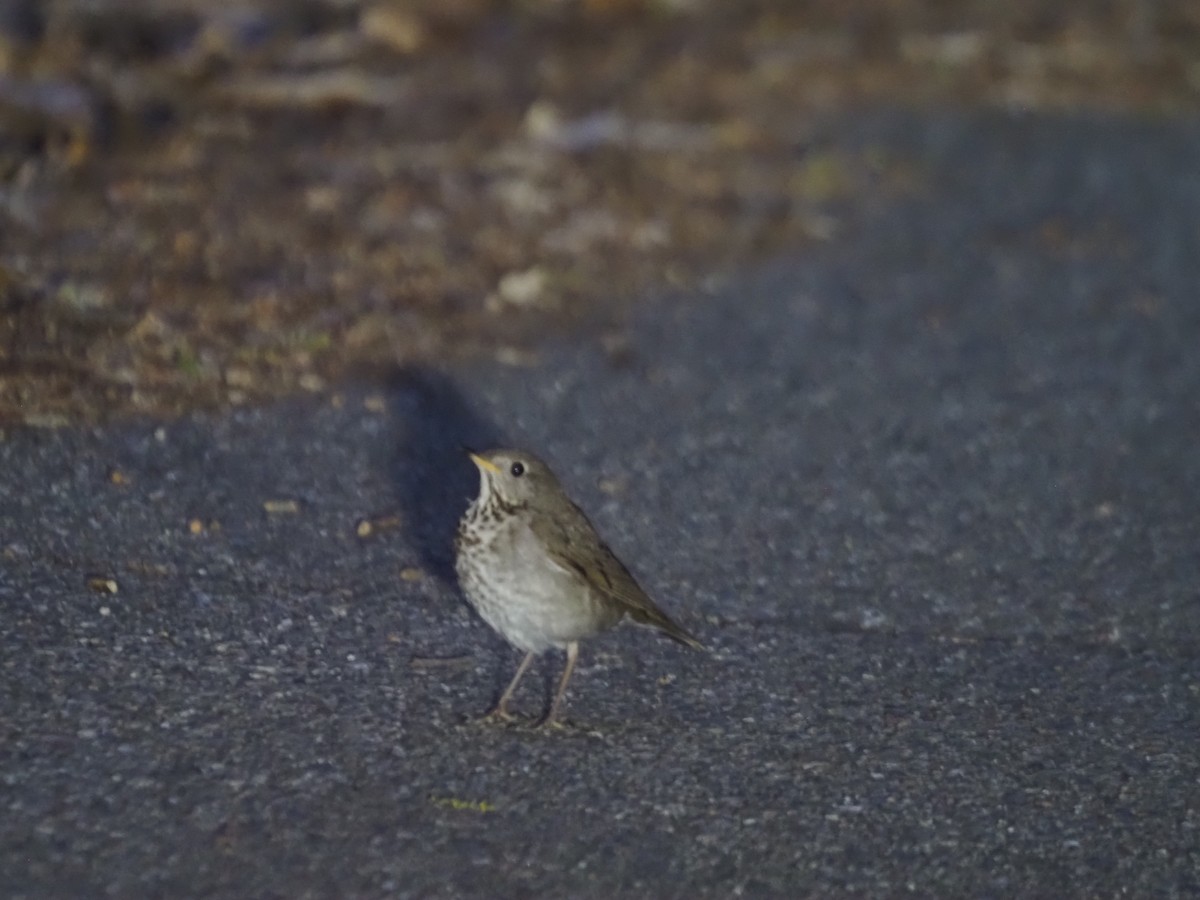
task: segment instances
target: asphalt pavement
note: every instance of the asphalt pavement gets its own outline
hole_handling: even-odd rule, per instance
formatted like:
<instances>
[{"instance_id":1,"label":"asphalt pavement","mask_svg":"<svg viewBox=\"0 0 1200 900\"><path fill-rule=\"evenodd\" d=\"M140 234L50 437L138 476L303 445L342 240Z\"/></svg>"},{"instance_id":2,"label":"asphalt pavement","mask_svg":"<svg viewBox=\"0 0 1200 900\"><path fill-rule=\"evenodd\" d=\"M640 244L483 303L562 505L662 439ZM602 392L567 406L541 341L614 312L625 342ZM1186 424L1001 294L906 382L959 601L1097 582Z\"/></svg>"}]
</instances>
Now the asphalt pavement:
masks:
<instances>
[{"instance_id":1,"label":"asphalt pavement","mask_svg":"<svg viewBox=\"0 0 1200 900\"><path fill-rule=\"evenodd\" d=\"M854 896L1200 896L1200 127L1193 121L877 114L838 123L830 138L851 151L909 161L915 186L834 212L835 236L757 270L715 277L704 291L646 300L623 333L559 339L525 367L485 363L397 370L392 377L224 416L51 431L8 429L0 443L0 891L5 897ZM519 659L466 608L449 575L449 534L477 484L459 445L519 444L544 456L653 596L711 649L701 654L628 626L586 643L559 731L477 725ZM545 658L515 704L532 718L546 705L562 657Z\"/></svg>"}]
</instances>

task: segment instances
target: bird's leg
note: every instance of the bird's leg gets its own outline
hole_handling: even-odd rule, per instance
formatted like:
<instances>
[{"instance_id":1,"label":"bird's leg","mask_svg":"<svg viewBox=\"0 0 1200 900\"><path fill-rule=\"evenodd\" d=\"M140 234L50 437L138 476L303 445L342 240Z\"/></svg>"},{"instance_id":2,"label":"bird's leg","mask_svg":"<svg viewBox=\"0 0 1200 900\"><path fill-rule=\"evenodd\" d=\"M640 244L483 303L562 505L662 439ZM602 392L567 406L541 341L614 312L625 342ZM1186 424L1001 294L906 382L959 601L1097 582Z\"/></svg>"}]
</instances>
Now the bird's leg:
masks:
<instances>
[{"instance_id":1,"label":"bird's leg","mask_svg":"<svg viewBox=\"0 0 1200 900\"><path fill-rule=\"evenodd\" d=\"M501 696L497 704L484 718L490 720L508 720L514 717L508 711L507 707L514 694L518 684L532 662L536 654L530 650L520 664L512 680Z\"/></svg>"},{"instance_id":2,"label":"bird's leg","mask_svg":"<svg viewBox=\"0 0 1200 900\"><path fill-rule=\"evenodd\" d=\"M554 725L569 680L577 661L579 653L579 645L577 641L573 641L567 644L566 652L567 656L565 667L548 714L538 725L544 727Z\"/></svg>"}]
</instances>

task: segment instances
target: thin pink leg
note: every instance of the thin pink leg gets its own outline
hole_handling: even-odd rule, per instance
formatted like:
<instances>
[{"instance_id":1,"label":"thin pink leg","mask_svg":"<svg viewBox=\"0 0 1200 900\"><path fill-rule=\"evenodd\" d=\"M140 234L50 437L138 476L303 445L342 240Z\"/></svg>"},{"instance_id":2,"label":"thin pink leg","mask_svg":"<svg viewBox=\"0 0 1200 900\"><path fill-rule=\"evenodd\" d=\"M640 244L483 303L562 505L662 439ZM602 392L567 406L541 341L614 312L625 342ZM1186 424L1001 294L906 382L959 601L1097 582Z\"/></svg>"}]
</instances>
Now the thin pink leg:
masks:
<instances>
[{"instance_id":1,"label":"thin pink leg","mask_svg":"<svg viewBox=\"0 0 1200 900\"><path fill-rule=\"evenodd\" d=\"M536 654L532 652L528 652L520 664L511 682L501 696L495 708L487 714L486 718L499 719L508 719L512 717L507 708L522 677L532 662Z\"/></svg>"},{"instance_id":2,"label":"thin pink leg","mask_svg":"<svg viewBox=\"0 0 1200 900\"><path fill-rule=\"evenodd\" d=\"M577 662L579 653L579 646L577 640L567 644L567 656L565 668L560 680L556 693L549 712L545 718L540 724L544 726L553 724L556 720L570 677Z\"/></svg>"}]
</instances>

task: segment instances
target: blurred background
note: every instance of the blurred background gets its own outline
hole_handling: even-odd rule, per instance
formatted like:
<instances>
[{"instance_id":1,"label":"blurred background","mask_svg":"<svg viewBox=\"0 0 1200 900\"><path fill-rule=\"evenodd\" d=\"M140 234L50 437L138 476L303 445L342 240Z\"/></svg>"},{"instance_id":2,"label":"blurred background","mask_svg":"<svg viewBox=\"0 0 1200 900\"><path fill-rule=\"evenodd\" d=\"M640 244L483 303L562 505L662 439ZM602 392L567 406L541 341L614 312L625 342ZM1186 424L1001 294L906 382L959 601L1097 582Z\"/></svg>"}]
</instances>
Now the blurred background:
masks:
<instances>
[{"instance_id":1,"label":"blurred background","mask_svg":"<svg viewBox=\"0 0 1200 900\"><path fill-rule=\"evenodd\" d=\"M884 148L847 149L831 136L826 123L864 108L991 109L1005 115L1191 117L1200 105L1200 5L1190 0L955 2L928 0L741 0L275 0L5 0L0 6L0 422L47 426L228 407L299 391L320 391L337 378L483 354L518 367L536 360L538 341L587 326L615 356L622 352L619 324L637 297L692 288L707 275L829 241L865 206L923 189L922 161L892 157Z\"/></svg>"}]
</instances>

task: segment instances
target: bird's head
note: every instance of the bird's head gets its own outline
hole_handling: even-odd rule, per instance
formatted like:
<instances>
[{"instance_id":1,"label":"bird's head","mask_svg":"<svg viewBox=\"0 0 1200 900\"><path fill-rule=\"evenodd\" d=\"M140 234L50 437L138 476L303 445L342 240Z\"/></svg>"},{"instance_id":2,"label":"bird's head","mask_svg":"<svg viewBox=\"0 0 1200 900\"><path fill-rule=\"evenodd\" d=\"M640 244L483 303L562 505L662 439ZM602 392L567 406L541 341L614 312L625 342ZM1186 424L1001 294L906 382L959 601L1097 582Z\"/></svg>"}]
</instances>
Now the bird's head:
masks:
<instances>
[{"instance_id":1,"label":"bird's head","mask_svg":"<svg viewBox=\"0 0 1200 900\"><path fill-rule=\"evenodd\" d=\"M519 506L534 505L540 499L559 494L561 490L555 477L547 465L531 454L513 449L497 449L479 453L467 450L469 456L481 473L481 497L485 500L492 494L506 504Z\"/></svg>"}]
</instances>

